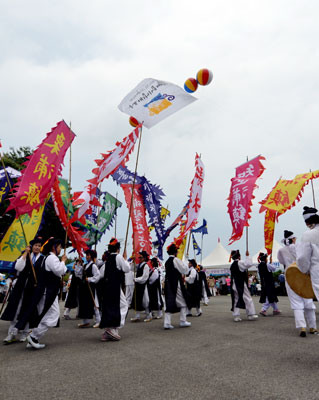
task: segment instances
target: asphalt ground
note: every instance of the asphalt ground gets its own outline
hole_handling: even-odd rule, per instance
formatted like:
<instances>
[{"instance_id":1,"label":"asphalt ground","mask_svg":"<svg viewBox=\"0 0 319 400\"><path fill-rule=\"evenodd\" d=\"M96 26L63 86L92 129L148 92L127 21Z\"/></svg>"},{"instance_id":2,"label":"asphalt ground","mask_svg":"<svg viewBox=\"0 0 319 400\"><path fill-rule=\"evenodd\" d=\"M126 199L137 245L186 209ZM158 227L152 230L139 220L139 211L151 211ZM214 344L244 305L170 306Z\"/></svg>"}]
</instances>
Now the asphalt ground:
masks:
<instances>
[{"instance_id":1,"label":"asphalt ground","mask_svg":"<svg viewBox=\"0 0 319 400\"><path fill-rule=\"evenodd\" d=\"M135 315L130 311L124 328L119 331L123 339L118 342L100 342L101 330L92 328L82 329L76 328L80 320L61 321L60 328L51 328L43 338L46 348L41 350L27 349L25 342L0 346L0 399L20 399L108 399L184 399L265 399L269 400L298 399L319 399L319 335L309 335L305 338L300 338L294 326L294 317L287 297L281 297L279 304L282 314L278 316L259 317L257 321L247 321L243 312L243 322L234 323L230 310L230 296L213 297L209 306L203 308L203 316L189 318L193 326L179 329L177 313L172 319L175 329L170 331L163 330L163 320L154 320L148 323L131 323L129 318ZM0 337L5 338L9 324L0 320ZM260 311L259 298L254 297L256 311ZM75 318L75 310L70 314Z\"/></svg>"}]
</instances>

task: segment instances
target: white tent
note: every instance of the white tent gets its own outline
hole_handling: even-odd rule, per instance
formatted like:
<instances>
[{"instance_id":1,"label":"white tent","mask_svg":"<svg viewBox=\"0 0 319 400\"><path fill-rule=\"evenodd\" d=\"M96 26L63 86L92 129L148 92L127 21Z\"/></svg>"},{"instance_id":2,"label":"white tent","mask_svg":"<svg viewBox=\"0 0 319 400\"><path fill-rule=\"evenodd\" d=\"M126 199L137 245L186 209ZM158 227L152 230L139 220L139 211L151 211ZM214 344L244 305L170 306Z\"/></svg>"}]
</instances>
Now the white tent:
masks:
<instances>
[{"instance_id":1,"label":"white tent","mask_svg":"<svg viewBox=\"0 0 319 400\"><path fill-rule=\"evenodd\" d=\"M229 260L230 253L224 248L222 244L218 241L217 245L214 249L202 262L202 266L209 272L209 270L214 270L213 272L216 274L229 274L230 263Z\"/></svg>"}]
</instances>

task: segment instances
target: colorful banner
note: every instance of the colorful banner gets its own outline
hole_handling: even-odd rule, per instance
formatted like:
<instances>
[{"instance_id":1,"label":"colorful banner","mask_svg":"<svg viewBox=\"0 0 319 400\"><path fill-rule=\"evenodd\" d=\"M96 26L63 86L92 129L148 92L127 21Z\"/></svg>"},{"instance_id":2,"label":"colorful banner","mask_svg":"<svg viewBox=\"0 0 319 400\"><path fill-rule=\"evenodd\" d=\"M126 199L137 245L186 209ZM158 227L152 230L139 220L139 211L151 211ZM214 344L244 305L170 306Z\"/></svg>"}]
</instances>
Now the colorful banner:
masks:
<instances>
[{"instance_id":1,"label":"colorful banner","mask_svg":"<svg viewBox=\"0 0 319 400\"><path fill-rule=\"evenodd\" d=\"M16 216L28 213L30 216L34 208L37 210L44 204L49 193L58 175L60 175L65 154L74 139L75 135L66 124L64 121L60 121L55 128L51 130L43 141L25 163L26 168L22 171L22 175L19 179L15 187L15 192L14 196L11 200L8 209L16 209Z\"/></svg>"},{"instance_id":2,"label":"colorful banner","mask_svg":"<svg viewBox=\"0 0 319 400\"><path fill-rule=\"evenodd\" d=\"M154 226L156 233L157 237L158 253L158 257L162 259L162 248L165 242L164 235L164 222L161 216L161 201L163 196L166 196L158 185L151 184L145 177L141 177L137 175L135 177L135 183L142 186L141 187L144 204L148 213L149 217L149 225ZM119 167L112 176L116 183L121 185L124 184L132 184L134 180L134 174L125 167L120 165Z\"/></svg>"},{"instance_id":3,"label":"colorful banner","mask_svg":"<svg viewBox=\"0 0 319 400\"><path fill-rule=\"evenodd\" d=\"M319 177L319 170L311 172L297 175L294 179L290 180L284 180L280 179L272 190L263 201L261 201L260 213L266 210L274 210L277 214L276 218L283 214L288 210L295 206L296 201L300 201L304 188L304 186L308 184L310 180L314 179Z\"/></svg>"},{"instance_id":4,"label":"colorful banner","mask_svg":"<svg viewBox=\"0 0 319 400\"><path fill-rule=\"evenodd\" d=\"M196 254L197 255L201 254L201 249L195 239L194 233L193 235L192 233L193 248L194 252L197 251Z\"/></svg>"},{"instance_id":5,"label":"colorful banner","mask_svg":"<svg viewBox=\"0 0 319 400\"><path fill-rule=\"evenodd\" d=\"M96 228L98 229L95 231L91 230L88 237L89 239L87 243L88 246L92 246L94 244L99 242L106 231L108 229L112 226L114 217L115 217L117 208L121 207L122 203L113 196L107 192L104 195L104 199L102 208L98 214Z\"/></svg>"},{"instance_id":6,"label":"colorful banner","mask_svg":"<svg viewBox=\"0 0 319 400\"><path fill-rule=\"evenodd\" d=\"M294 179L290 180L285 180L279 179L272 190L263 201L261 201L260 213L266 211L265 218L265 228L264 230L265 244L268 254L271 254L273 244L275 221L278 221L278 217L294 206L301 199L304 188L309 182L311 180L319 177L319 170L317 170L312 172L296 175Z\"/></svg>"},{"instance_id":7,"label":"colorful banner","mask_svg":"<svg viewBox=\"0 0 319 400\"><path fill-rule=\"evenodd\" d=\"M194 229L191 230L192 233L201 233L203 235L208 234L207 226L207 222L204 218L203 220L203 224L198 228Z\"/></svg>"},{"instance_id":8,"label":"colorful banner","mask_svg":"<svg viewBox=\"0 0 319 400\"><path fill-rule=\"evenodd\" d=\"M201 206L202 192L203 185L204 179L204 165L199 155L196 153L195 162L195 169L196 167L195 175L191 183L190 196L188 208L186 215L186 224L184 232L180 231L180 236L173 241L179 246L183 239L187 234L189 230L193 228L197 224L197 220Z\"/></svg>"},{"instance_id":9,"label":"colorful banner","mask_svg":"<svg viewBox=\"0 0 319 400\"><path fill-rule=\"evenodd\" d=\"M265 216L264 229L265 249L266 249L268 254L271 254L272 252L274 236L275 223L276 217L276 212L272 210L267 210Z\"/></svg>"},{"instance_id":10,"label":"colorful banner","mask_svg":"<svg viewBox=\"0 0 319 400\"><path fill-rule=\"evenodd\" d=\"M59 187L59 183L58 178L54 184L52 190L52 198L55 210L56 213L63 227L67 232L68 237L71 241L72 245L78 252L80 256L83 256L83 251L87 250L88 248L86 241L83 237L83 232L71 225L68 221L67 215L65 210L61 196L61 192Z\"/></svg>"},{"instance_id":11,"label":"colorful banner","mask_svg":"<svg viewBox=\"0 0 319 400\"><path fill-rule=\"evenodd\" d=\"M150 236L147 225L146 220L146 212L143 200L142 189L140 184L134 186L134 190L133 203L131 211L131 217L133 229L133 246L135 257L135 261L138 262L138 252L145 250L150 256L152 252L152 248ZM126 184L122 184L121 186L124 192L125 198L127 205L129 211L130 209L131 200L132 194L132 185Z\"/></svg>"},{"instance_id":12,"label":"colorful banner","mask_svg":"<svg viewBox=\"0 0 319 400\"><path fill-rule=\"evenodd\" d=\"M116 148L106 154L102 154L103 158L100 160L95 160L98 166L98 167L92 170L96 177L88 181L94 185L97 186L105 179L115 172L120 165L124 165L129 160L129 156L133 150L137 139L138 139L140 132L141 125L139 125L126 137L122 141L116 143Z\"/></svg>"},{"instance_id":13,"label":"colorful banner","mask_svg":"<svg viewBox=\"0 0 319 400\"><path fill-rule=\"evenodd\" d=\"M178 248L177 254L177 258L183 260L186 246L187 242L187 236L185 236L180 245ZM185 228L185 225L186 221L184 220L185 221L181 221L181 232L184 232ZM188 257L188 254L186 254L186 257Z\"/></svg>"},{"instance_id":14,"label":"colorful banner","mask_svg":"<svg viewBox=\"0 0 319 400\"><path fill-rule=\"evenodd\" d=\"M20 256L22 251L26 248L26 246L36 235L38 231L41 221L43 212L45 206L43 204L38 211L34 209L31 215L25 214L20 217L26 237L27 242L26 244L21 225L19 219L15 219L9 228L2 240L0 244L0 257L2 261L14 261Z\"/></svg>"},{"instance_id":15,"label":"colorful banner","mask_svg":"<svg viewBox=\"0 0 319 400\"><path fill-rule=\"evenodd\" d=\"M166 217L170 215L170 211L167 209L163 207L161 207L160 216L160 217L163 221L163 223L165 222L166 218ZM149 228L150 233L153 229L154 231L154 226L150 225Z\"/></svg>"},{"instance_id":16,"label":"colorful banner","mask_svg":"<svg viewBox=\"0 0 319 400\"><path fill-rule=\"evenodd\" d=\"M123 112L134 117L146 127L151 128L164 119L198 99L189 94L183 89L175 84L150 78L147 78L138 84L121 102L118 107Z\"/></svg>"},{"instance_id":17,"label":"colorful banner","mask_svg":"<svg viewBox=\"0 0 319 400\"><path fill-rule=\"evenodd\" d=\"M74 213L74 210L72 205L69 187L68 181L66 179L60 178L59 179L59 189L60 187L62 201L67 211L69 207L69 213L72 214Z\"/></svg>"},{"instance_id":18,"label":"colorful banner","mask_svg":"<svg viewBox=\"0 0 319 400\"><path fill-rule=\"evenodd\" d=\"M247 162L236 168L236 176L231 179L231 188L229 197L228 210L233 228L231 237L229 240L229 244L231 244L235 241L240 239L243 233L244 226L249 226L248 221L250 217L253 196L253 192L256 187L256 179L261 176L265 169L260 160L265 160L264 156L257 156L257 157Z\"/></svg>"},{"instance_id":19,"label":"colorful banner","mask_svg":"<svg viewBox=\"0 0 319 400\"><path fill-rule=\"evenodd\" d=\"M13 185L13 183L10 177L8 175L8 179L6 176L0 179L0 205L4 199L5 199ZM8 181L9 179L9 183Z\"/></svg>"}]
</instances>

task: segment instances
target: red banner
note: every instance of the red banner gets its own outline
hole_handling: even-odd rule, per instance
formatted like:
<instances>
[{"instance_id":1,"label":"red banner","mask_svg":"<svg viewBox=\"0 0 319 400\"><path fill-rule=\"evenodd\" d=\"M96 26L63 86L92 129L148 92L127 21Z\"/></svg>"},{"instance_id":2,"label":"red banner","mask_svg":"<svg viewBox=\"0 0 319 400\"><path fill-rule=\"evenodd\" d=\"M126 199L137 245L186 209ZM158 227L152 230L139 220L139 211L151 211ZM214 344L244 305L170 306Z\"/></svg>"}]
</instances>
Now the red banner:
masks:
<instances>
[{"instance_id":1,"label":"red banner","mask_svg":"<svg viewBox=\"0 0 319 400\"><path fill-rule=\"evenodd\" d=\"M173 240L178 247L191 229L197 224L197 220L201 206L202 193L204 178L204 165L199 155L196 153L195 162L196 171L195 169L195 175L191 183L190 194L190 198L186 215L185 229L180 231L180 235Z\"/></svg>"},{"instance_id":2,"label":"red banner","mask_svg":"<svg viewBox=\"0 0 319 400\"><path fill-rule=\"evenodd\" d=\"M39 210L40 206L44 204L47 197L58 175L60 175L65 154L74 139L75 135L64 121L60 121L55 128L51 130L43 141L25 163L26 168L22 172L22 174L15 187L15 192L14 196L11 200L8 209L16 209L16 217L27 213L31 215L33 209Z\"/></svg>"},{"instance_id":3,"label":"red banner","mask_svg":"<svg viewBox=\"0 0 319 400\"><path fill-rule=\"evenodd\" d=\"M235 241L240 239L243 233L244 226L249 226L248 221L250 217L253 195L253 191L256 186L256 179L261 176L265 169L260 160L266 159L260 155L236 168L236 176L231 179L232 184L231 187L228 206L228 213L229 213L233 229L229 244L231 244Z\"/></svg>"},{"instance_id":4,"label":"red banner","mask_svg":"<svg viewBox=\"0 0 319 400\"><path fill-rule=\"evenodd\" d=\"M67 232L68 236L72 243L72 245L78 252L80 256L83 256L83 250L87 250L88 246L86 245L86 241L83 237L83 232L68 223L67 215L66 214L61 196L61 193L58 179L55 180L52 190L52 198L55 210L56 213L63 227Z\"/></svg>"},{"instance_id":5,"label":"red banner","mask_svg":"<svg viewBox=\"0 0 319 400\"><path fill-rule=\"evenodd\" d=\"M151 256L152 250L151 239L146 220L146 211L144 203L142 194L141 185L135 185L134 188L133 203L131 211L131 217L133 228L133 245L135 256L135 261L138 262L137 256L139 252L144 250ZM122 184L121 186L124 192L125 198L127 205L128 209L130 209L132 193L132 184Z\"/></svg>"}]
</instances>

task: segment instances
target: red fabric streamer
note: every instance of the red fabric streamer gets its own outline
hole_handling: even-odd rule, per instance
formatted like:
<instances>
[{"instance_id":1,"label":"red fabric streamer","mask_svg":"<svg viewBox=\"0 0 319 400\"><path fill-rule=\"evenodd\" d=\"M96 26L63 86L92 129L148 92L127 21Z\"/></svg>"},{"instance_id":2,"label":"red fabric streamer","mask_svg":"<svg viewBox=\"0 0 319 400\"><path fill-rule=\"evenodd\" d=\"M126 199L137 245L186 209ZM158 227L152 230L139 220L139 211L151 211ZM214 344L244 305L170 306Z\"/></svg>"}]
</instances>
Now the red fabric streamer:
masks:
<instances>
[{"instance_id":1,"label":"red fabric streamer","mask_svg":"<svg viewBox=\"0 0 319 400\"><path fill-rule=\"evenodd\" d=\"M250 217L252 201L254 199L253 192L256 187L256 180L261 176L265 169L260 160L265 160L264 156L259 156L236 168L236 176L230 180L232 183L229 197L228 208L233 229L231 238L229 240L229 244L231 244L235 241L239 240L242 236L244 227L249 225L248 221Z\"/></svg>"},{"instance_id":2,"label":"red fabric streamer","mask_svg":"<svg viewBox=\"0 0 319 400\"><path fill-rule=\"evenodd\" d=\"M142 194L141 185L135 185L134 190L133 203L131 211L131 217L133 229L133 245L135 257L135 261L138 262L138 257L139 252L144 250L151 256L152 250L151 239L146 220L146 211L144 203ZM132 194L132 184L122 184L121 186L124 192L125 198L127 205L128 209L130 209L131 200Z\"/></svg>"}]
</instances>

